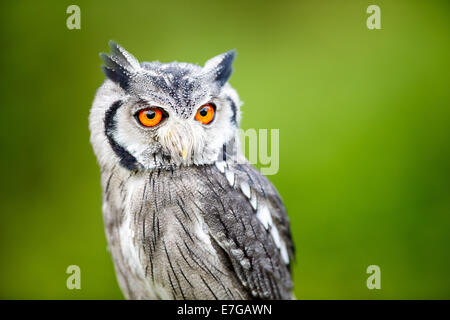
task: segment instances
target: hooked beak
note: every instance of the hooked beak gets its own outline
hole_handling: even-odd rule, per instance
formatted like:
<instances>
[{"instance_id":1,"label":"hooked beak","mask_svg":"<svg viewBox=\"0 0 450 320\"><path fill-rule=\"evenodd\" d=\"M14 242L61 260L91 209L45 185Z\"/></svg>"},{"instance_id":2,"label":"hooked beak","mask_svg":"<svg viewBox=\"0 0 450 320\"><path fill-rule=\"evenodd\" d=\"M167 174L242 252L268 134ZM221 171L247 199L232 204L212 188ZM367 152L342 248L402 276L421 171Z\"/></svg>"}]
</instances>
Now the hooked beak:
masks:
<instances>
[{"instance_id":1,"label":"hooked beak","mask_svg":"<svg viewBox=\"0 0 450 320\"><path fill-rule=\"evenodd\" d=\"M192 129L188 123L183 122L176 120L172 120L160 133L160 142L163 148L164 153L169 155L174 160L183 164L189 164L192 160L194 149L194 134Z\"/></svg>"}]
</instances>

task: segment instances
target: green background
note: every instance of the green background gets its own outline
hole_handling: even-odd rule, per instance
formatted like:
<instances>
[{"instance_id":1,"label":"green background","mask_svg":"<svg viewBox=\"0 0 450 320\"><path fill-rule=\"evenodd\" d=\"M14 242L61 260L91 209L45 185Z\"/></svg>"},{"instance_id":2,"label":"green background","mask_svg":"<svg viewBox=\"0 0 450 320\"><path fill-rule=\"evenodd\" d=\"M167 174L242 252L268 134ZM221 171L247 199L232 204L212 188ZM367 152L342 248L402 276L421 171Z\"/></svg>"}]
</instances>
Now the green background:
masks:
<instances>
[{"instance_id":1,"label":"green background","mask_svg":"<svg viewBox=\"0 0 450 320\"><path fill-rule=\"evenodd\" d=\"M387 299L450 298L450 9L449 1L157 1L2 1L0 7L1 63L0 166L1 173L0 224L0 299L122 299L106 244L102 222L99 170L89 142L88 113L96 90L103 80L98 52L108 51L108 39L117 41L142 61L184 61L202 64L211 57L232 48L238 51L231 83L244 101L242 128L280 128L280 171L270 177L282 195L290 216L297 250L297 261L294 267L295 292L298 299ZM81 290L67 290L65 268L73 264L81 266ZM81 7L81 30L68 30L66 9L72 3ZM366 9L372 3L381 7L381 30L368 30ZM366 269L370 264L381 267L381 290L368 290Z\"/></svg>"}]
</instances>

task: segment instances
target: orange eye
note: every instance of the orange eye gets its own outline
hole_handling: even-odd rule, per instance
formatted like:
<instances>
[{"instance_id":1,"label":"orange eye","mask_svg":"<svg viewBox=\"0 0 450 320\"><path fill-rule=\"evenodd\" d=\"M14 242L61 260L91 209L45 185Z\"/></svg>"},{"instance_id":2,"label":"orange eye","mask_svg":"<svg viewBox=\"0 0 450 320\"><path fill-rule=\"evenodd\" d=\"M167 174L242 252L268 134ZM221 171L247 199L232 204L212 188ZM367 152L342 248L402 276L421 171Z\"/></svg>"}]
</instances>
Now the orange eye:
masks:
<instances>
[{"instance_id":1,"label":"orange eye","mask_svg":"<svg viewBox=\"0 0 450 320\"><path fill-rule=\"evenodd\" d=\"M211 104L205 104L199 108L195 116L195 119L203 124L207 124L211 123L214 118L215 111L213 105Z\"/></svg>"},{"instance_id":2,"label":"orange eye","mask_svg":"<svg viewBox=\"0 0 450 320\"><path fill-rule=\"evenodd\" d=\"M152 127L160 123L162 118L162 113L160 109L156 108L147 108L140 111L139 110L138 117L139 121L143 126L148 127Z\"/></svg>"}]
</instances>

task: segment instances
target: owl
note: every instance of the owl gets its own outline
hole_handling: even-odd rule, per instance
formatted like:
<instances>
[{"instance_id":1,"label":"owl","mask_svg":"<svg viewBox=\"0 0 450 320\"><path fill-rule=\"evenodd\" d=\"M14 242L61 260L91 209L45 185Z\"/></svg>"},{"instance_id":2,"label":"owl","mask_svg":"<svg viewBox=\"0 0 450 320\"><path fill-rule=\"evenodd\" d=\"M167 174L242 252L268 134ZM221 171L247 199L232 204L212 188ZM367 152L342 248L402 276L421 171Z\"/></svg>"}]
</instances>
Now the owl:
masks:
<instances>
[{"instance_id":1,"label":"owl","mask_svg":"<svg viewBox=\"0 0 450 320\"><path fill-rule=\"evenodd\" d=\"M272 184L248 162L239 147L240 99L229 83L235 52L230 50L207 61L204 66L187 63L138 62L136 58L116 43L110 42L110 54L101 54L106 79L97 91L90 113L89 124L93 149L101 169L102 208L108 246L112 256L120 288L127 299L291 299L293 287L290 268L294 253L288 216L278 193Z\"/></svg>"}]
</instances>

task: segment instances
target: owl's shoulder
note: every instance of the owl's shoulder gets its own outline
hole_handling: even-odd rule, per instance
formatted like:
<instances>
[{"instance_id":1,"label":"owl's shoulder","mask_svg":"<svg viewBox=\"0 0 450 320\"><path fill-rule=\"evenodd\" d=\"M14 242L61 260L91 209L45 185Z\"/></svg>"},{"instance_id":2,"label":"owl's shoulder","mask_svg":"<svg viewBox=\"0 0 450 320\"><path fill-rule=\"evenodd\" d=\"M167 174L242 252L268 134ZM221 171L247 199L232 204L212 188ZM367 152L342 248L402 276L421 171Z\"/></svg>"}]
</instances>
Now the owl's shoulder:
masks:
<instances>
[{"instance_id":1,"label":"owl's shoulder","mask_svg":"<svg viewBox=\"0 0 450 320\"><path fill-rule=\"evenodd\" d=\"M292 284L290 272L290 262L294 256L294 250L287 213L278 192L268 179L250 164L220 162L215 165L198 167L195 171L197 205L200 207L213 239L227 253L240 280L253 296L258 298L287 299L291 297Z\"/></svg>"}]
</instances>

